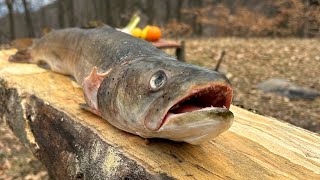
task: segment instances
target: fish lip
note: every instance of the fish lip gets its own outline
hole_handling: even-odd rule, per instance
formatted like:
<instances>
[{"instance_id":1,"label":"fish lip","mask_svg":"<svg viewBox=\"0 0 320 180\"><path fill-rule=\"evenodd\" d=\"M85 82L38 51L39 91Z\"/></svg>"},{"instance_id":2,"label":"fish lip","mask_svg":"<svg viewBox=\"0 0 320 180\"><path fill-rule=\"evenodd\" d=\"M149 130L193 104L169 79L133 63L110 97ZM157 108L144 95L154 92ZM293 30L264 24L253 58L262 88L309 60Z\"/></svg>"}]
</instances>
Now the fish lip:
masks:
<instances>
[{"instance_id":1,"label":"fish lip","mask_svg":"<svg viewBox=\"0 0 320 180\"><path fill-rule=\"evenodd\" d=\"M163 125L167 122L167 119L171 117L172 116L178 117L179 116L183 116L189 113L195 113L203 111L209 112L209 111L222 114L230 114L234 115L233 114L228 108L224 107L206 107L195 111L183 113L175 114L171 113L167 113L165 117L164 118L163 123L159 129L162 129L160 128L164 126ZM168 117L169 115L170 117Z\"/></svg>"},{"instance_id":2,"label":"fish lip","mask_svg":"<svg viewBox=\"0 0 320 180\"><path fill-rule=\"evenodd\" d=\"M167 118L170 114L170 109L176 105L185 101L186 99L191 98L197 94L206 91L211 88L217 87L218 86L225 87L228 92L227 93L225 103L223 107L213 107L217 110L220 110L228 112L230 112L229 108L230 108L232 100L233 94L233 90L230 84L227 84L223 82L217 82L213 83L207 84L203 86L193 87L186 93L186 95L174 102L172 106L169 106L169 108L167 108L165 112L166 112L162 118L162 122L158 129L156 131L160 130L162 126L166 123ZM204 110L208 107L205 107L198 110L195 111L198 111ZM185 113L178 113L180 114L175 114L178 115L182 115Z\"/></svg>"},{"instance_id":3,"label":"fish lip","mask_svg":"<svg viewBox=\"0 0 320 180\"><path fill-rule=\"evenodd\" d=\"M234 119L234 114L230 110L226 108L214 107L207 107L209 108L204 108L200 110L178 114L169 115L168 119L164 124L157 132L159 137L164 138L170 139L176 141L184 141L195 145L203 143L211 140L223 133L230 128L233 123ZM200 119L195 119L192 117L197 117Z\"/></svg>"}]
</instances>

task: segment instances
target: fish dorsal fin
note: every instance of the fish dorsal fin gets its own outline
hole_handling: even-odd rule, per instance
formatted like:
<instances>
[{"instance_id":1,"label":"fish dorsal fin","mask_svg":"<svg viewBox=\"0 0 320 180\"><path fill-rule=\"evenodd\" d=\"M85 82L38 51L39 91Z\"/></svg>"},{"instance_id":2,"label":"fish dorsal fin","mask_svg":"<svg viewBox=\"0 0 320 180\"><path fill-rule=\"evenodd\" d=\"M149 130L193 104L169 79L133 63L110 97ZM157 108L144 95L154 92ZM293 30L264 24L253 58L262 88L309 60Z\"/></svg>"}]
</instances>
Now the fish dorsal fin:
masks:
<instances>
[{"instance_id":1,"label":"fish dorsal fin","mask_svg":"<svg viewBox=\"0 0 320 180\"><path fill-rule=\"evenodd\" d=\"M90 111L100 116L101 116L101 114L98 108L97 99L97 93L100 86L103 80L108 74L110 71L110 70L104 73L98 73L97 71L97 67L93 67L92 71L91 72L84 80L83 84L83 88L85 100L87 104L90 109Z\"/></svg>"}]
</instances>

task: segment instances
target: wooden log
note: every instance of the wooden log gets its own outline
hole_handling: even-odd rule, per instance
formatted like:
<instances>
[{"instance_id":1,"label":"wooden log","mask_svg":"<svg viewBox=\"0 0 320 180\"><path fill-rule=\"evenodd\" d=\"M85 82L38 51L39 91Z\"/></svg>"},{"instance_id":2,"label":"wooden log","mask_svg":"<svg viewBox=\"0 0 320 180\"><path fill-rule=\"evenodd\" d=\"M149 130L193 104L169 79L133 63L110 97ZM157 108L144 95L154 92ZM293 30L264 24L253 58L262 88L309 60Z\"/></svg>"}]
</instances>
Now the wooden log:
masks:
<instances>
[{"instance_id":1,"label":"wooden log","mask_svg":"<svg viewBox=\"0 0 320 180\"><path fill-rule=\"evenodd\" d=\"M320 179L320 139L319 135L272 118L264 117L234 106L230 107L235 115L235 121L230 130L211 141L198 146L182 143L178 143L165 140L151 140L151 144L146 144L142 138L122 131L115 128L102 119L79 108L79 104L84 102L81 89L68 77L51 72L30 64L15 64L6 62L4 57L0 58L0 118L6 121L15 134L47 167L50 175L58 179L185 179Z\"/></svg>"}]
</instances>

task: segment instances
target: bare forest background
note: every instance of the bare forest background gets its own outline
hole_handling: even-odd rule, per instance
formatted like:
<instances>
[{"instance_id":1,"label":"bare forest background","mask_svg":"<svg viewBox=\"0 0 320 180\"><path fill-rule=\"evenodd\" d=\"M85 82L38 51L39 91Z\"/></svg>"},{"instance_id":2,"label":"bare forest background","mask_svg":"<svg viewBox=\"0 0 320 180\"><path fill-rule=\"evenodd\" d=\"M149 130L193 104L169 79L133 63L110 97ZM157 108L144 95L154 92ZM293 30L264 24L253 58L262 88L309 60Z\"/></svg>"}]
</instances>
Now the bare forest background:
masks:
<instances>
[{"instance_id":1,"label":"bare forest background","mask_svg":"<svg viewBox=\"0 0 320 180\"><path fill-rule=\"evenodd\" d=\"M0 17L0 43L4 43L16 38L29 37L37 37L41 36L43 30L50 28L57 29L76 26L80 27L87 26L90 21L98 22L102 22L114 27L121 27L126 25L133 14L137 12L142 16L141 26L148 24L158 25L162 28L165 36L170 38L197 36L195 37L220 36L261 37L320 37L320 0L213 0L55 0L1 0L0 5L7 12Z\"/></svg>"}]
</instances>

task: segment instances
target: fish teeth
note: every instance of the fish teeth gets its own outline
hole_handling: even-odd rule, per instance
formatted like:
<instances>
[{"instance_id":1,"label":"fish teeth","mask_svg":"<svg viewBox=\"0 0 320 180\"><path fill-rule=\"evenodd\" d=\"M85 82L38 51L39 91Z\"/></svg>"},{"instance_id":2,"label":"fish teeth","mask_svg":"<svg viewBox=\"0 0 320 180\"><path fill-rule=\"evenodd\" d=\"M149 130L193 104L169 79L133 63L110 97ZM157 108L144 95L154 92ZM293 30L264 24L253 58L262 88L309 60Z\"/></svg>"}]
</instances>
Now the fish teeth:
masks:
<instances>
[{"instance_id":1,"label":"fish teeth","mask_svg":"<svg viewBox=\"0 0 320 180\"><path fill-rule=\"evenodd\" d=\"M172 110L179 108L180 106L181 105L177 104L175 105L171 108L169 109Z\"/></svg>"}]
</instances>

